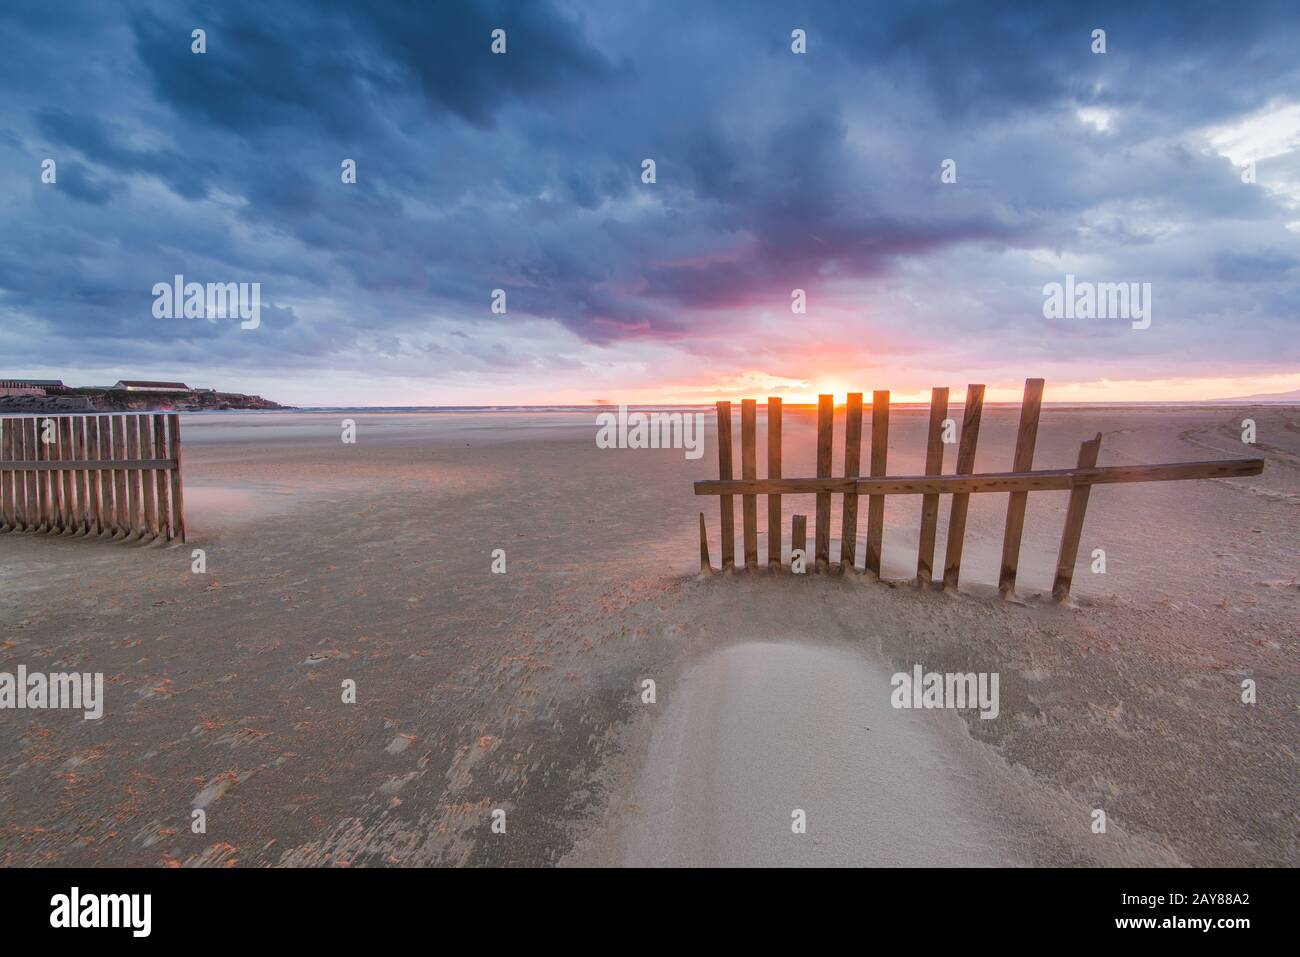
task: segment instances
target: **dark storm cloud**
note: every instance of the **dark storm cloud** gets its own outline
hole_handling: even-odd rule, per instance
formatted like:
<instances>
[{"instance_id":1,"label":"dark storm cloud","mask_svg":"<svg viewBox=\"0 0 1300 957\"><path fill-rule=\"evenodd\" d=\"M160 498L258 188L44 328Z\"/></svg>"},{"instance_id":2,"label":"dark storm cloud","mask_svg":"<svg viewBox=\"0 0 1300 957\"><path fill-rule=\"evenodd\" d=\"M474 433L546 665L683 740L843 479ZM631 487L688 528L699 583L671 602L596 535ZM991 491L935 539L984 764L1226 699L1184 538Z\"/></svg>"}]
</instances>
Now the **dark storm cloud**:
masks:
<instances>
[{"instance_id":1,"label":"dark storm cloud","mask_svg":"<svg viewBox=\"0 0 1300 957\"><path fill-rule=\"evenodd\" d=\"M52 143L72 148L99 167L126 175L152 174L161 179L180 197L191 200L201 199L206 195L209 181L220 175L219 163L167 150L137 150L126 146L123 141L124 133L91 114L74 114L58 107L35 112L32 117L35 130Z\"/></svg>"},{"instance_id":2,"label":"dark storm cloud","mask_svg":"<svg viewBox=\"0 0 1300 957\"><path fill-rule=\"evenodd\" d=\"M302 126L341 136L370 131L373 117L364 107L382 106L384 97L420 95L430 106L481 127L492 127L495 112L508 102L524 102L580 85L606 82L614 71L609 61L582 41L575 26L545 3L398 2L371 4L338 1L317 3L265 2L229 5L190 12L152 9L133 18L137 57L151 74L156 95L182 114L213 122L236 134L251 136L264 129ZM204 24L209 45L208 57L197 70L188 46L175 42L193 24ZM492 29L509 26L510 55L495 58L484 55Z\"/></svg>"},{"instance_id":3,"label":"dark storm cloud","mask_svg":"<svg viewBox=\"0 0 1300 957\"><path fill-rule=\"evenodd\" d=\"M977 329L1008 328L1007 312L1034 322L1039 288L1063 269L1029 275L1006 256L1035 249L1110 261L1128 277L1182 282L1189 331L1230 286L1260 286L1257 304L1294 304L1293 213L1263 189L1242 186L1230 161L1191 142L1198 129L1258 110L1299 88L1297 19L1284 4L745 3L256 2L216 4L25 5L0 10L8 57L1 67L0 137L6 229L0 237L0 309L24 320L24 334L2 342L12 361L34 363L77 346L109 364L154 348L163 357L300 368L363 367L372 353L453 366L459 361L526 367L524 352L459 344L507 322L487 309L492 288L507 289L511 314L552 320L590 344L682 343L736 326L738 310L787 309L791 288L833 289L934 269L975 308L951 319ZM179 272L196 281L260 281L271 308L258 338L219 325L162 323L150 317L151 286ZM1080 339L1076 349L1151 348L1138 340ZM792 56L788 36L794 26L809 30L809 54ZM938 163L958 158L959 186L938 184ZM40 159L59 159L57 186L39 183ZM1107 110L1108 130L1079 121L1080 108ZM508 55L488 53L493 28L508 30ZM1107 55L1088 52L1093 27L1107 29ZM190 30L206 29L208 53L190 53ZM344 158L357 160L358 183L339 183ZM644 157L657 160L658 183L640 183ZM939 292L921 277L911 299Z\"/></svg>"}]
</instances>

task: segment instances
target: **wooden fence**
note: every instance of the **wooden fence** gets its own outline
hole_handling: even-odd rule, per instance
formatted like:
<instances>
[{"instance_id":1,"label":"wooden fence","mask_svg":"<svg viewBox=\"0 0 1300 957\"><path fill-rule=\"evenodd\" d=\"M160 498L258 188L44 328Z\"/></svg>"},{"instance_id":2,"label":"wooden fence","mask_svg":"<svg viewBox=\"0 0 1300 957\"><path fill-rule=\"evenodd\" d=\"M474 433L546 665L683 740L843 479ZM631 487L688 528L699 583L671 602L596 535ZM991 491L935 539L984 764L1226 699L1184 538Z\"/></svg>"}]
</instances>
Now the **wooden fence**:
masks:
<instances>
[{"instance_id":1,"label":"wooden fence","mask_svg":"<svg viewBox=\"0 0 1300 957\"><path fill-rule=\"evenodd\" d=\"M1082 443L1075 468L1033 471L1032 464L1044 386L1043 379L1026 379L1011 472L973 473L983 404L984 385L968 386L954 475L942 475L944 422L948 414L948 388L932 389L924 475L887 476L886 468L891 393L877 390L872 395L869 476L860 476L863 415L862 393L849 393L846 405L844 477L832 477L833 396L819 395L815 478L782 477L782 399L768 398L768 478L756 478L756 401L741 401L741 479L733 479L731 402L717 402L719 479L695 482L695 494L721 497L722 569L735 568L734 496L742 496L743 565L758 568L757 495L768 495L768 567L781 567L781 497L788 494L815 495L814 572L830 571L831 496L843 494L840 570L857 567L858 496L868 496L864 569L878 577L881 569L885 495L921 495L917 582L931 584L940 494L952 495L942 586L951 590L958 587L970 494L1005 493L1009 494L998 589L1006 596L1014 592L1028 493L1034 491L1067 489L1070 493L1057 561L1053 596L1060 601L1068 597L1091 487L1103 484L1235 477L1261 474L1262 458L1131 466L1096 467L1101 434ZM806 515L793 515L792 550L806 551ZM700 513L701 570L711 570L704 514Z\"/></svg>"},{"instance_id":2,"label":"wooden fence","mask_svg":"<svg viewBox=\"0 0 1300 957\"><path fill-rule=\"evenodd\" d=\"M185 539L179 415L150 413L107 415L58 415L0 418L0 532L28 531L76 535L104 535L124 540Z\"/></svg>"}]
</instances>

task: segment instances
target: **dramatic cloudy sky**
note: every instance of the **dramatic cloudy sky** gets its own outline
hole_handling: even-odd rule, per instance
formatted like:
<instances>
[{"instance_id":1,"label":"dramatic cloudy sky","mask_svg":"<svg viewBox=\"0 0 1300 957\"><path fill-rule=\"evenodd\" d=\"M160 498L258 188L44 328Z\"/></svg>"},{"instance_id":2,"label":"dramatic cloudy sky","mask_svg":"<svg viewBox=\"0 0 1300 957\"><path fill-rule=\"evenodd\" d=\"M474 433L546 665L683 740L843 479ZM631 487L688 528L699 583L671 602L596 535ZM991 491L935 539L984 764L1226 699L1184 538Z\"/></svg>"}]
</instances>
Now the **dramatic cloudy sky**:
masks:
<instances>
[{"instance_id":1,"label":"dramatic cloudy sky","mask_svg":"<svg viewBox=\"0 0 1300 957\"><path fill-rule=\"evenodd\" d=\"M1204 398L1300 388L1300 10L1295 3L808 3L755 0L451 0L447 2L226 0L219 3L4 0L0 19L0 373L100 384L122 377L166 377L303 404L464 404L680 400L891 387L902 399L935 385L987 381L993 398L1013 397L1026 374L1047 377L1050 399ZM1121 320L1043 318L1043 286L1070 273L1082 281L1152 283L1153 323L1142 331ZM179 273L194 282L261 282L263 323L153 318L152 286ZM791 314L791 289L807 290L808 314ZM191 30L206 29L207 54L191 54ZM791 53L792 29L807 31L807 54ZM494 288L507 291L507 315L490 311ZM356 160L358 183L341 183L340 163ZM506 30L507 54L491 54L493 29ZM657 161L657 183L640 182L644 158ZM956 160L957 183L939 181L943 160ZM57 183L40 182L44 159L57 161ZM1106 54L1090 51L1095 28L1106 30ZM1253 160L1257 182L1243 183L1240 166Z\"/></svg>"}]
</instances>

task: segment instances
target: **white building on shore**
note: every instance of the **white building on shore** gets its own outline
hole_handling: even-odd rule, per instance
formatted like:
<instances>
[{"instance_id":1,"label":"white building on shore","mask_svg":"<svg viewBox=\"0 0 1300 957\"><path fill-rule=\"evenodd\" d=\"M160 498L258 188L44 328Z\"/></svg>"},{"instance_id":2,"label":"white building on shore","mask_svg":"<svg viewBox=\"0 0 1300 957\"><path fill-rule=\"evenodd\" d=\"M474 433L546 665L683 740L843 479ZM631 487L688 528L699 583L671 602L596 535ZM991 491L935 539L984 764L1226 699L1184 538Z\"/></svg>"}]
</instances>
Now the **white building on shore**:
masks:
<instances>
[{"instance_id":1,"label":"white building on shore","mask_svg":"<svg viewBox=\"0 0 1300 957\"><path fill-rule=\"evenodd\" d=\"M192 391L185 383L173 382L134 380L120 380L115 384L114 389L132 392L167 393L188 392Z\"/></svg>"}]
</instances>

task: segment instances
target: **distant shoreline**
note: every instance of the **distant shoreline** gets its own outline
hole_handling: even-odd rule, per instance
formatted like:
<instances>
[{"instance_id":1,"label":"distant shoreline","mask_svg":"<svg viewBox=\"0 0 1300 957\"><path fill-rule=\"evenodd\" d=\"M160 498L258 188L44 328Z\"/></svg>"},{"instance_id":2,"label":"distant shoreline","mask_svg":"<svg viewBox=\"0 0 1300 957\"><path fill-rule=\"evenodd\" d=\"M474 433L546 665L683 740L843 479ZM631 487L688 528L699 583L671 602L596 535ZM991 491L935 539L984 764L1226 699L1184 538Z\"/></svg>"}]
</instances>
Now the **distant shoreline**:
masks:
<instances>
[{"instance_id":1,"label":"distant shoreline","mask_svg":"<svg viewBox=\"0 0 1300 957\"><path fill-rule=\"evenodd\" d=\"M488 406L309 406L259 410L226 410L325 414L343 413L376 414L495 413L593 413L615 410L619 407L613 404L593 405L512 405ZM1215 401L1137 402L1120 403L1044 402L1042 408L1060 411L1079 410L1083 411L1153 409L1196 409L1266 407L1300 407L1300 401L1258 401L1223 400ZM639 410L692 410L713 412L714 404L628 404L625 408ZM925 402L893 402L890 409L928 411L930 405ZM786 411L797 410L816 411L817 405L809 403L787 403L782 406ZM1020 408L1020 401L986 402L985 407ZM759 402L758 409L766 408L766 402ZM950 405L961 406L962 401L955 401ZM870 407L870 402L864 402L864 407Z\"/></svg>"},{"instance_id":2,"label":"distant shoreline","mask_svg":"<svg viewBox=\"0 0 1300 957\"><path fill-rule=\"evenodd\" d=\"M43 414L99 414L115 412L175 412L181 414L396 414L590 414L617 409L617 405L391 406L283 406L255 396L237 396L263 404L238 405L228 402L236 394L217 394L221 398L215 403L195 406L186 402L155 404L138 395L135 402L104 406L75 401L86 397L64 396L40 397L0 397L0 416ZM1043 408L1058 412L1119 410L1128 411L1149 411L1300 407L1300 401L1290 400L1257 401L1241 400L1212 401L1120 402L1093 403L1075 402L1043 402ZM713 412L713 404L630 404L625 407L634 410L683 410ZM922 402L893 402L891 407L894 412L928 411L929 404ZM782 407L787 411L816 411L816 404L787 403ZM984 402L987 408L1019 408L1019 401ZM962 401L952 401L951 407L962 407ZM766 403L759 403L759 410L766 408ZM17 398L25 399L22 403L11 401Z\"/></svg>"}]
</instances>

